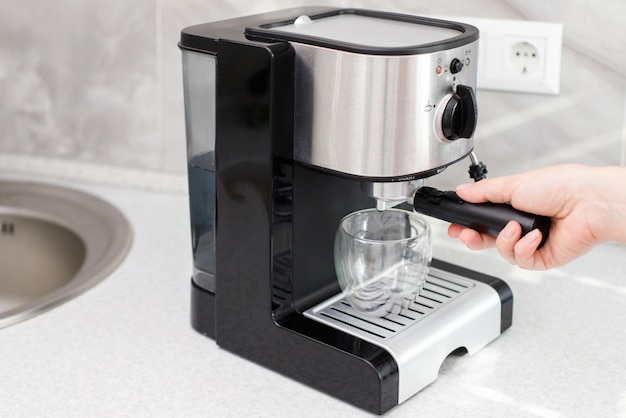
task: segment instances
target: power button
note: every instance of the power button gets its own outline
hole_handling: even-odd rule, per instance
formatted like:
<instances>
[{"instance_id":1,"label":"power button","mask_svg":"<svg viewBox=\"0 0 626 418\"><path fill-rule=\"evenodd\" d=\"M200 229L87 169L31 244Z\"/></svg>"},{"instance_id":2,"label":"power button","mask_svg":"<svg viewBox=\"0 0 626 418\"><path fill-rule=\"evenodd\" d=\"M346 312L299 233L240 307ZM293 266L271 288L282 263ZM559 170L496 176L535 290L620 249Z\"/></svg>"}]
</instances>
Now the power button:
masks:
<instances>
[{"instance_id":1,"label":"power button","mask_svg":"<svg viewBox=\"0 0 626 418\"><path fill-rule=\"evenodd\" d=\"M455 58L451 61L450 66L450 72L453 74L455 74L461 71L462 70L464 65L463 64L459 59Z\"/></svg>"}]
</instances>

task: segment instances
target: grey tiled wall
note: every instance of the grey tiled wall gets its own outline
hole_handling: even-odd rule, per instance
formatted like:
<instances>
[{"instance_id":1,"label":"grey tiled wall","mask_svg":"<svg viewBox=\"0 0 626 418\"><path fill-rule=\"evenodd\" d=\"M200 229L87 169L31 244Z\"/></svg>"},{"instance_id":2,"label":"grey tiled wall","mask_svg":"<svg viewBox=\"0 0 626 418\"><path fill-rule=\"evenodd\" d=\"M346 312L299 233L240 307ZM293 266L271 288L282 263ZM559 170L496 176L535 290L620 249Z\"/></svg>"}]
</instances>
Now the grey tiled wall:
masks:
<instances>
[{"instance_id":1,"label":"grey tiled wall","mask_svg":"<svg viewBox=\"0 0 626 418\"><path fill-rule=\"evenodd\" d=\"M184 174L186 168L180 53L176 45L180 29L188 25L308 3L297 0L271 0L260 2L237 0L109 0L105 1L63 0L3 0L0 4L0 156L41 157L118 167ZM588 1L544 0L429 0L317 1L311 3L379 9L410 13L559 21L564 22L566 42L563 59L562 93L557 97L480 91L480 121L476 139L477 151L502 173L555 162L576 161L598 164L618 164L623 156L622 148L626 91L626 36L619 19L626 14L626 4L618 0Z\"/></svg>"}]
</instances>

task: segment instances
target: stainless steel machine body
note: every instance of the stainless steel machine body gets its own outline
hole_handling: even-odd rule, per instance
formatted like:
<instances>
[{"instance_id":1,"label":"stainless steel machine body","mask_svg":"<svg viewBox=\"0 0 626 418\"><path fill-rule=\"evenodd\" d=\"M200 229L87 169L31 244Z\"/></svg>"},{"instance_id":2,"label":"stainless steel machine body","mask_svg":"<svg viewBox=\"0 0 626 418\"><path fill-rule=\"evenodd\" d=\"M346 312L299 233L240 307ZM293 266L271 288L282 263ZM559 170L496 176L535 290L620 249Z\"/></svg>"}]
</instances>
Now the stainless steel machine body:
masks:
<instances>
[{"instance_id":1,"label":"stainless steel machine body","mask_svg":"<svg viewBox=\"0 0 626 418\"><path fill-rule=\"evenodd\" d=\"M295 74L295 131L294 158L303 163L340 173L366 179L363 189L378 200L379 210L409 200L423 181L417 181L437 173L469 154L473 148L473 134L476 121L476 104L473 95L477 77L478 33L475 28L434 21L409 21L385 19L369 14L344 13L312 19L304 15L292 21L256 28L262 35L288 39L296 53ZM463 89L463 99L457 91L458 85Z\"/></svg>"},{"instance_id":2,"label":"stainless steel machine body","mask_svg":"<svg viewBox=\"0 0 626 418\"><path fill-rule=\"evenodd\" d=\"M365 178L398 180L420 178L421 173L430 174L464 157L473 149L473 139L449 140L442 134L442 111L459 83L474 88L476 77L475 66L466 66L460 73L452 74L446 70L437 76L437 67L443 64L447 66L457 56L473 61L477 52L477 41L466 46L439 52L407 56L383 56L352 53L303 44L292 43L296 51L296 103L295 158L301 162L339 172Z\"/></svg>"}]
</instances>

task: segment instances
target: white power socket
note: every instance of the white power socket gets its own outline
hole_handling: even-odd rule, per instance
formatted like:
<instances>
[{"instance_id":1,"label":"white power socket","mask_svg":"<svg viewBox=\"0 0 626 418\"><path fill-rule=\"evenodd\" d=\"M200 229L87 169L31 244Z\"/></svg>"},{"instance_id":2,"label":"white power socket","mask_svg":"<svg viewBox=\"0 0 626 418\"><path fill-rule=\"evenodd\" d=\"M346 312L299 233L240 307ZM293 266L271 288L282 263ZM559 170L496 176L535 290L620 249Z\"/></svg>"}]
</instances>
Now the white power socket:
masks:
<instances>
[{"instance_id":1,"label":"white power socket","mask_svg":"<svg viewBox=\"0 0 626 418\"><path fill-rule=\"evenodd\" d=\"M543 55L538 51L545 50L545 43L540 40L535 41L528 39L519 39L516 43L513 39L514 44L508 47L508 56L507 63L512 71L516 76L536 77L540 79L542 78L542 61L541 59Z\"/></svg>"},{"instance_id":2,"label":"white power socket","mask_svg":"<svg viewBox=\"0 0 626 418\"><path fill-rule=\"evenodd\" d=\"M483 89L550 94L558 94L560 90L562 41L563 26L559 23L555 23L515 20L507 20L464 17L447 17L440 17L447 20L463 22L476 26L480 30L478 72L477 87Z\"/></svg>"}]
</instances>

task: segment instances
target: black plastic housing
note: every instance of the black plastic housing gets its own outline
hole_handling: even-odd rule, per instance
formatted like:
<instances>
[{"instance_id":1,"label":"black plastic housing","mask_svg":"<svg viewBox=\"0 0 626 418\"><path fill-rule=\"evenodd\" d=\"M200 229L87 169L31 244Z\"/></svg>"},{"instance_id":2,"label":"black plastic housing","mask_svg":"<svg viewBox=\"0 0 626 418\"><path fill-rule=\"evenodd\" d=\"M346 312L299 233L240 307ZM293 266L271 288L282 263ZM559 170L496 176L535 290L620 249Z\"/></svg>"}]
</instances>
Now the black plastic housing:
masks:
<instances>
[{"instance_id":1,"label":"black plastic housing","mask_svg":"<svg viewBox=\"0 0 626 418\"><path fill-rule=\"evenodd\" d=\"M214 294L192 283L191 314L193 328L213 339L223 348L373 413L382 414L398 404L398 366L391 354L382 348L303 316L303 311L340 291L334 269L333 244L336 227L342 217L351 212L373 206L373 200L361 191L360 181L309 168L293 161L293 143L294 50L288 42L263 42L246 39L243 28L296 15L330 12L328 8L302 8L187 28L181 35L180 47L217 56L216 144L216 286ZM500 280L434 260L439 265L488 283L498 291L503 302L502 329L511 325L512 295L507 285ZM275 388L283 392L289 388Z\"/></svg>"}]
</instances>

